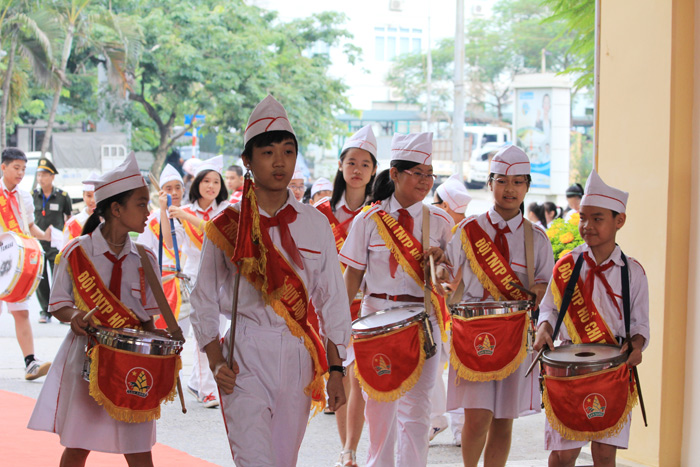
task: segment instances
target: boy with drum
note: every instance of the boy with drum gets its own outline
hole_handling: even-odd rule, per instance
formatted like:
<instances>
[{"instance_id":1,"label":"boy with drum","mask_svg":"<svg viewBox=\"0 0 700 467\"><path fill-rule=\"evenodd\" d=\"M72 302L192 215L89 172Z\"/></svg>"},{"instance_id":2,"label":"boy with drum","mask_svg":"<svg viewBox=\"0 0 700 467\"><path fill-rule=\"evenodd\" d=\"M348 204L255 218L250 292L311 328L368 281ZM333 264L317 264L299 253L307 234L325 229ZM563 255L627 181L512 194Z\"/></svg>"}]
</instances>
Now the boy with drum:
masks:
<instances>
[{"instance_id":1,"label":"boy with drum","mask_svg":"<svg viewBox=\"0 0 700 467\"><path fill-rule=\"evenodd\" d=\"M81 373L86 356L87 334L85 328L97 318L102 325L118 328L140 328L146 331L156 331L152 316L160 313L152 291L144 277L141 257L135 243L130 240L129 232L143 233L148 215L149 192L132 152L121 165L87 183L94 185L97 206L85 224L82 235L68 244L60 254L49 310L60 321L70 323L71 328L57 353L56 362L49 374L40 394L28 425L30 429L57 433L64 448L60 466L84 466L90 451L124 454L129 465L152 466L151 449L156 440L156 420L133 423L115 420L103 406L98 404ZM98 300L100 308L88 322L84 319L92 304ZM157 259L151 250L146 248L147 259L154 270L158 270Z\"/></svg>"},{"instance_id":2,"label":"boy with drum","mask_svg":"<svg viewBox=\"0 0 700 467\"><path fill-rule=\"evenodd\" d=\"M534 347L537 351L545 345L554 350L552 335L566 287L576 263L581 262L579 278L558 336L566 344L579 344L602 343L616 345L625 339L618 353L628 355L625 364L633 367L642 362L642 351L649 344L648 283L643 267L633 258L625 256L616 242L616 234L625 224L628 193L606 185L594 169L589 176L580 205L579 231L585 243L557 261L553 276L541 305L538 331ZM592 393L598 395L605 391L591 382L585 383L583 406L592 420L603 420L606 411L610 413L621 404L621 415L615 426L592 436L585 436L573 429L567 429L577 421L559 417L556 429L550 424L555 394L550 391L547 410L547 421L545 431L545 448L551 451L548 465L560 467L574 466L581 448L592 440L591 450L594 464L601 467L614 466L617 448L627 449L629 439L630 411L636 396L633 386L627 391L628 379L621 381L623 387L622 398L601 403L602 397L586 397ZM624 314L627 307L630 311L627 333ZM575 388L567 394L570 405L575 398ZM629 297L628 304L623 303L625 294ZM620 365L620 371L626 371L625 365ZM627 271L627 280L622 276Z\"/></svg>"},{"instance_id":3,"label":"boy with drum","mask_svg":"<svg viewBox=\"0 0 700 467\"><path fill-rule=\"evenodd\" d=\"M17 187L24 177L27 161L26 155L18 148L9 147L2 151L1 161L2 177L0 199L0 220L3 232L11 232L24 236L32 236L39 240L51 241L50 227L45 232L35 225L34 218L33 203L31 194ZM46 375L51 365L51 362L43 362L34 357L34 344L28 309L28 296L21 301L13 303L6 302L9 311L14 318L17 339L24 357L25 367L25 380L33 380Z\"/></svg>"},{"instance_id":4,"label":"boy with drum","mask_svg":"<svg viewBox=\"0 0 700 467\"><path fill-rule=\"evenodd\" d=\"M191 317L197 341L206 353L220 392L221 404L232 454L237 466L294 466L307 424L312 396L319 411L323 406L324 372L330 370L326 386L329 409L336 410L345 403L342 378L344 371L342 365L350 335L350 310L340 271L333 234L324 215L312 207L299 203L288 186L293 174L298 151L297 140L285 110L272 96L267 96L252 112L244 134L245 147L242 156L245 165L253 174L255 185L245 182L243 202L228 207L207 224L197 280L191 299L194 312ZM232 306L237 308L232 368L226 363L232 337L230 330L221 343L218 316L232 317ZM245 235L246 254L242 255L237 303L233 302L237 268L231 258L241 253L237 247L237 235ZM320 336L309 326L306 315L309 299L313 299L320 324Z\"/></svg>"},{"instance_id":5,"label":"boy with drum","mask_svg":"<svg viewBox=\"0 0 700 467\"><path fill-rule=\"evenodd\" d=\"M534 378L524 378L530 360L526 347L528 294L521 290L525 287L535 294L537 304L544 294L553 266L553 255L550 241L542 230L525 223L522 213L523 203L531 182L530 162L524 151L512 144L500 149L492 159L488 186L494 197L494 205L486 213L466 219L459 224L446 250L447 257L453 266L450 277L441 269L440 277L451 282L461 274L464 290L460 301L469 309L487 301L498 300L516 310L509 313L480 316L454 316L447 400L447 410L463 408L465 416L462 438L462 453L465 466L476 467L483 451L485 464L493 466L505 466L510 450L513 420L521 415L540 411L540 401ZM526 246L526 237L531 239ZM495 311L498 305L491 305Z\"/></svg>"}]
</instances>

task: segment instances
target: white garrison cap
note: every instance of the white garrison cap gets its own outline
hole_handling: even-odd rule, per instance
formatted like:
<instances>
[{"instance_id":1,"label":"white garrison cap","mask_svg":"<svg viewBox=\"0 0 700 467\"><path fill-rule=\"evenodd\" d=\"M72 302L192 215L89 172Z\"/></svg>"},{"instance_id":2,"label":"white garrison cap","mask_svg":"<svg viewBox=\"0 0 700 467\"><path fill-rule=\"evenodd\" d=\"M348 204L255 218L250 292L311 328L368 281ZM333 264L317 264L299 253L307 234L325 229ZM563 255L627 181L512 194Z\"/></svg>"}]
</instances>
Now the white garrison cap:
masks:
<instances>
[{"instance_id":1,"label":"white garrison cap","mask_svg":"<svg viewBox=\"0 0 700 467\"><path fill-rule=\"evenodd\" d=\"M370 125L366 125L354 134L348 139L346 141L341 150L341 156L347 149L356 148L367 150L376 160L377 154L377 140Z\"/></svg>"},{"instance_id":2,"label":"white garrison cap","mask_svg":"<svg viewBox=\"0 0 700 467\"><path fill-rule=\"evenodd\" d=\"M197 166L203 162L201 159L192 157L193 158L186 159L183 163L183 170L188 174L194 176Z\"/></svg>"},{"instance_id":3,"label":"white garrison cap","mask_svg":"<svg viewBox=\"0 0 700 467\"><path fill-rule=\"evenodd\" d=\"M298 163L298 160L296 166L295 164L295 169L292 177L291 180L296 180L300 179L301 180L306 181L306 176L305 178L304 173L301 167Z\"/></svg>"},{"instance_id":4,"label":"white garrison cap","mask_svg":"<svg viewBox=\"0 0 700 467\"><path fill-rule=\"evenodd\" d=\"M159 180L159 185L161 189L166 183L173 181L178 181L184 185L183 179L178 171L170 164L166 164L161 173Z\"/></svg>"},{"instance_id":5,"label":"white garrison cap","mask_svg":"<svg viewBox=\"0 0 700 467\"><path fill-rule=\"evenodd\" d=\"M86 192L94 192L95 188L94 184L90 183L86 183L84 180L83 185L83 191ZM94 171L92 172L91 172L87 180L93 180L100 176L97 172Z\"/></svg>"},{"instance_id":6,"label":"white garrison cap","mask_svg":"<svg viewBox=\"0 0 700 467\"><path fill-rule=\"evenodd\" d=\"M194 174L196 176L200 173L207 170L211 170L216 172L220 174L223 169L223 155L220 155L204 161L196 166Z\"/></svg>"},{"instance_id":7,"label":"white garrison cap","mask_svg":"<svg viewBox=\"0 0 700 467\"><path fill-rule=\"evenodd\" d=\"M134 189L146 186L146 183L139 169L134 152L131 152L126 158L123 163L111 170L99 176L85 180L83 184L90 184L94 186L96 202L98 203L115 195Z\"/></svg>"},{"instance_id":8,"label":"white garrison cap","mask_svg":"<svg viewBox=\"0 0 700 467\"><path fill-rule=\"evenodd\" d=\"M323 191L332 191L333 187L332 183L327 179L322 177L315 181L311 189L310 196L313 197L317 193Z\"/></svg>"},{"instance_id":9,"label":"white garrison cap","mask_svg":"<svg viewBox=\"0 0 700 467\"><path fill-rule=\"evenodd\" d=\"M530 161L526 153L518 147L513 145L508 145L501 148L494 156L491 162L490 169L491 173L503 175L529 175L531 170Z\"/></svg>"},{"instance_id":10,"label":"white garrison cap","mask_svg":"<svg viewBox=\"0 0 700 467\"><path fill-rule=\"evenodd\" d=\"M391 146L391 160L402 160L427 165L432 165L432 142L433 134L428 131L423 133L413 133L405 135L397 133L393 135Z\"/></svg>"},{"instance_id":11,"label":"white garrison cap","mask_svg":"<svg viewBox=\"0 0 700 467\"><path fill-rule=\"evenodd\" d=\"M254 137L265 132L276 131L287 131L291 133L297 138L288 119L286 111L282 105L269 94L267 97L260 102L252 112L245 130L244 139L244 144L246 144Z\"/></svg>"},{"instance_id":12,"label":"white garrison cap","mask_svg":"<svg viewBox=\"0 0 700 467\"><path fill-rule=\"evenodd\" d=\"M464 213L468 205L472 198L468 193L466 187L457 174L455 174L450 177L436 189L437 194L442 200L448 204L449 208L458 213Z\"/></svg>"},{"instance_id":13,"label":"white garrison cap","mask_svg":"<svg viewBox=\"0 0 700 467\"><path fill-rule=\"evenodd\" d=\"M593 206L605 208L620 213L625 213L629 193L615 188L608 185L604 182L594 169L589 176L584 191L584 195L581 200L580 206Z\"/></svg>"}]
</instances>

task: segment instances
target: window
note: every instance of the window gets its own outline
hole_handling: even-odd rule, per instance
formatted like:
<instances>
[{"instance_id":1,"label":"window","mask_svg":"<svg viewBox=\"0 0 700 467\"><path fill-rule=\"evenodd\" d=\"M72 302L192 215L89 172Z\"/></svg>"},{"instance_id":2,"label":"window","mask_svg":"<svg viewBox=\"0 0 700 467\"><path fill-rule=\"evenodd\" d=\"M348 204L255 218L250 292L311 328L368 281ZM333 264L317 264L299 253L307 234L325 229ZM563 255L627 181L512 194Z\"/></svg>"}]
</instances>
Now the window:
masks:
<instances>
[{"instance_id":1,"label":"window","mask_svg":"<svg viewBox=\"0 0 700 467\"><path fill-rule=\"evenodd\" d=\"M401 37L400 40L400 54L405 54L409 52L409 38L407 37Z\"/></svg>"},{"instance_id":2,"label":"window","mask_svg":"<svg viewBox=\"0 0 700 467\"><path fill-rule=\"evenodd\" d=\"M383 61L385 56L384 52L385 48L385 38L382 36L376 36L375 39L375 59L378 61Z\"/></svg>"},{"instance_id":3,"label":"window","mask_svg":"<svg viewBox=\"0 0 700 467\"><path fill-rule=\"evenodd\" d=\"M412 41L413 45L412 46L412 52L417 53L421 51L421 39L419 38L413 38Z\"/></svg>"},{"instance_id":4,"label":"window","mask_svg":"<svg viewBox=\"0 0 700 467\"><path fill-rule=\"evenodd\" d=\"M387 45L386 56L387 60L391 60L395 58L396 54L396 37L393 37L389 36L386 41Z\"/></svg>"}]
</instances>

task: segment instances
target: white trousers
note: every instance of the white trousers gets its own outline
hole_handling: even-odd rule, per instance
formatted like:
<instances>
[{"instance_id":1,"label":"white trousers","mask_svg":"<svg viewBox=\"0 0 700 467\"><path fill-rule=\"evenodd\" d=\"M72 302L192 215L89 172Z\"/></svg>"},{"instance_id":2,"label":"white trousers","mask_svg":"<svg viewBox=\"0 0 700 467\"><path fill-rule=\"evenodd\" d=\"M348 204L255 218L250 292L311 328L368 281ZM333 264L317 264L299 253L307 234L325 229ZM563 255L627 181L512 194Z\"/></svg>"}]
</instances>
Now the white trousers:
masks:
<instances>
[{"instance_id":1,"label":"white trousers","mask_svg":"<svg viewBox=\"0 0 700 467\"><path fill-rule=\"evenodd\" d=\"M391 467L397 465L402 467L419 466L424 467L427 463L429 443L428 436L430 427L431 397L438 372L442 343L436 318L432 315L430 319L433 327L433 333L437 346L437 354L426 360L420 378L414 387L398 400L391 402L379 402L369 398L363 390L363 395L366 401L365 414L369 431L369 449L367 466Z\"/></svg>"},{"instance_id":2,"label":"white trousers","mask_svg":"<svg viewBox=\"0 0 700 467\"><path fill-rule=\"evenodd\" d=\"M304 389L311 381L313 371L311 358L301 339L292 336L287 327L279 328L258 327L239 315L237 325L234 356L240 368L233 393L229 395L221 394L221 405L233 458L237 467L253 466L258 467L268 466L287 467L296 465L298 453L306 428L312 399L304 394ZM225 339L224 356L228 354L228 335Z\"/></svg>"},{"instance_id":3,"label":"white trousers","mask_svg":"<svg viewBox=\"0 0 700 467\"><path fill-rule=\"evenodd\" d=\"M218 388L213 375L210 369L206 353L200 349L200 346L193 333L191 338L194 343L194 350L193 369L187 384L191 388L197 391L200 397L203 398L211 394L218 395ZM220 335L224 335L228 330L230 321L226 319L223 315L220 315Z\"/></svg>"}]
</instances>

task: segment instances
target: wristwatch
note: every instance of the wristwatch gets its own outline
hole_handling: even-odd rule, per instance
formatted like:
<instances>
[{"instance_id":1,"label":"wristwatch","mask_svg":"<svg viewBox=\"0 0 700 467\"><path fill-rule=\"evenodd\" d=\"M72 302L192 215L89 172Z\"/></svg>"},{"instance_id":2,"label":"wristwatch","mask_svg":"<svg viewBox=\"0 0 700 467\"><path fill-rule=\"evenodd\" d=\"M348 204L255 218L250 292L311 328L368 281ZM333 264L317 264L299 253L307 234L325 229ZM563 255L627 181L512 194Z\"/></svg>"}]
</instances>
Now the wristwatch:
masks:
<instances>
[{"instance_id":1,"label":"wristwatch","mask_svg":"<svg viewBox=\"0 0 700 467\"><path fill-rule=\"evenodd\" d=\"M330 366L329 367L329 373L334 371L339 372L343 375L341 376L346 376L346 369L344 366L340 365L332 365Z\"/></svg>"}]
</instances>

